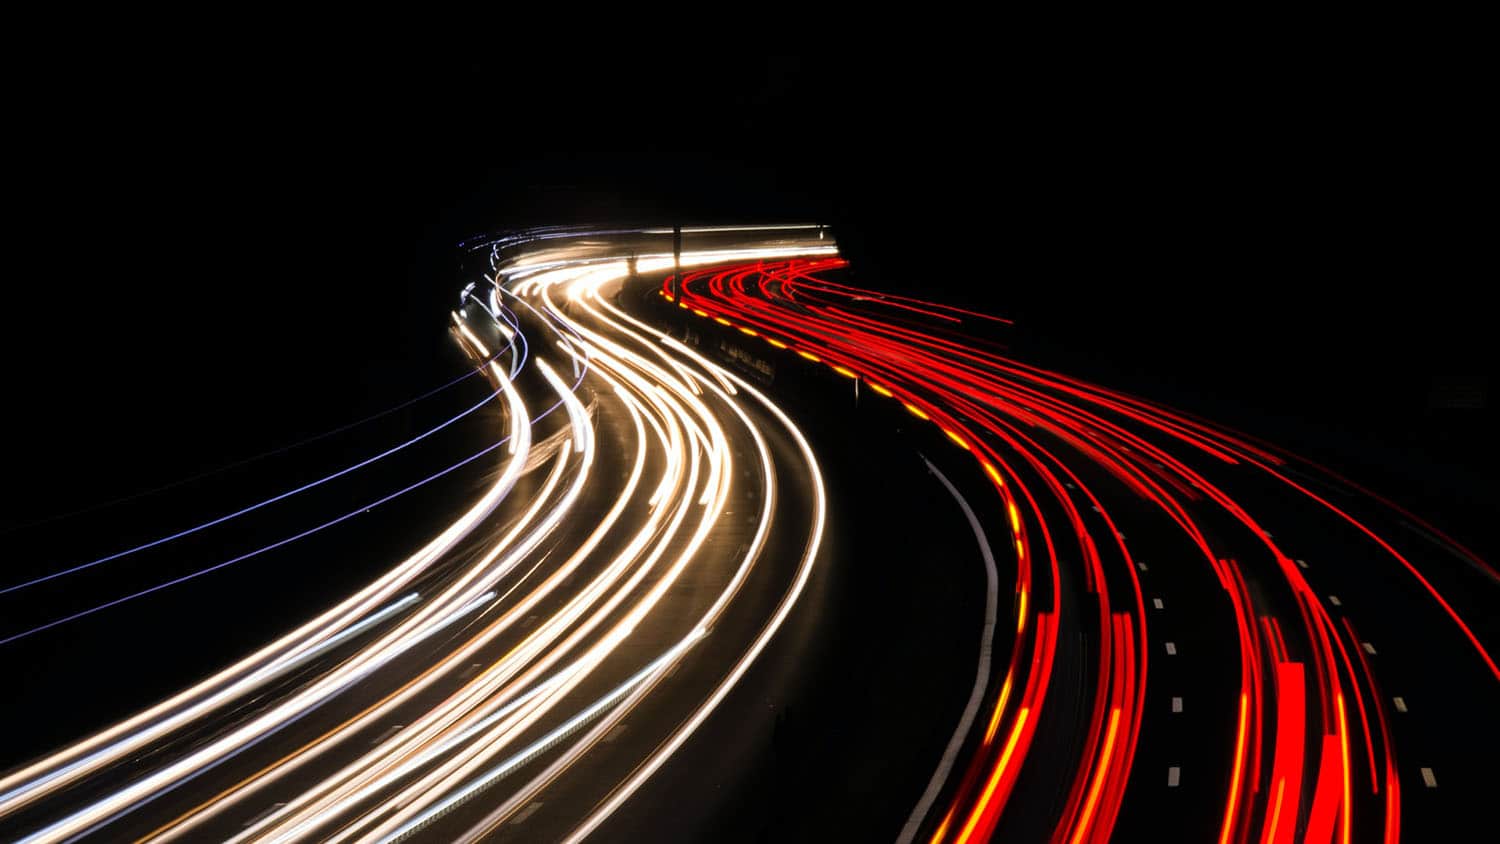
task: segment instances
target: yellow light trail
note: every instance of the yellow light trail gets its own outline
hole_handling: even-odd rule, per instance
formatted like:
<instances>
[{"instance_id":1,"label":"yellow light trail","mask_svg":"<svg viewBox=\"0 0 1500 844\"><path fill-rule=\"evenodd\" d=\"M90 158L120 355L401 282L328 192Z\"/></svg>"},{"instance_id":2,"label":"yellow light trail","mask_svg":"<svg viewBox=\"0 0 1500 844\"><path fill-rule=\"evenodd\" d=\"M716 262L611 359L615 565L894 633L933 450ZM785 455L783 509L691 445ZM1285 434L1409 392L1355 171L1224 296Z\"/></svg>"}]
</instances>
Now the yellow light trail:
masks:
<instances>
[{"instance_id":1,"label":"yellow light trail","mask_svg":"<svg viewBox=\"0 0 1500 844\"><path fill-rule=\"evenodd\" d=\"M956 840L962 844L971 838L975 828L981 819L996 788L1008 765L1016 744L1029 715L1029 707L1023 707L1018 711L1016 722L1005 745L999 760L992 772L980 797Z\"/></svg>"}]
</instances>

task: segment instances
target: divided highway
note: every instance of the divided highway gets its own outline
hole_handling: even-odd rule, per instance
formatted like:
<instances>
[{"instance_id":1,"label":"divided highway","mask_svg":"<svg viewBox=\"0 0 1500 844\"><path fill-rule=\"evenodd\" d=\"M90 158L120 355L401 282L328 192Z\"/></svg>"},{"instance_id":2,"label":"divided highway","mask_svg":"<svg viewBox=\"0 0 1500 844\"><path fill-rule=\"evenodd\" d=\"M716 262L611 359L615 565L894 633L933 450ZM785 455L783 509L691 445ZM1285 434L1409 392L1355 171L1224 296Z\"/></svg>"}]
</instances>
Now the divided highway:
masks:
<instances>
[{"instance_id":1,"label":"divided highway","mask_svg":"<svg viewBox=\"0 0 1500 844\"><path fill-rule=\"evenodd\" d=\"M417 548L341 601L184 690L0 776L0 836L7 840L302 841L640 840L764 835L762 792L728 800L718 771L763 764L757 732L800 679L788 640L905 636L951 678L888 660L876 689L922 720L921 735L896 724L848 739L849 752L898 759L903 776L876 778L875 806L845 805L851 834L907 841L1209 840L1243 842L1431 840L1482 820L1500 735L1495 570L1425 521L1323 469L1238 431L1008 357L1003 318L851 286L835 244L818 225L687 229L538 229L463 245L474 270L451 315L451 334L473 369L435 391L466 396L449 420L303 482L144 542L0 582L0 600L14 600L181 546L215 553L137 589L0 627L0 647L55 634L85 619L127 615L137 599L239 566L462 473L474 489ZM941 561L855 560L953 584L973 601L927 604L868 631L831 630L840 539L860 531L944 549ZM825 468L857 459L904 480L864 493L914 515L907 522L839 523ZM310 500L404 460L416 468L310 526L280 527L267 515L287 500ZM890 433L871 454L843 455L826 431L852 427ZM424 448L453 425L470 433L458 460ZM793 815L848 791L790 794ZM218 552L234 529L255 538L242 552ZM882 711L852 695L839 707Z\"/></svg>"}]
</instances>

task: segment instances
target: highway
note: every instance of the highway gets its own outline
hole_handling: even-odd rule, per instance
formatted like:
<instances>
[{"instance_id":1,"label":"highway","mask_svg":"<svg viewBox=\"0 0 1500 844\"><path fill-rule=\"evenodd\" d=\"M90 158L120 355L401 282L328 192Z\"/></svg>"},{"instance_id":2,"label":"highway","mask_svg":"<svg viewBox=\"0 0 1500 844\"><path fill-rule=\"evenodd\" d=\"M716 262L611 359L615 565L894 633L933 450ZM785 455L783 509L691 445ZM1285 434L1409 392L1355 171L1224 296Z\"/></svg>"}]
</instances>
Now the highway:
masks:
<instances>
[{"instance_id":1,"label":"highway","mask_svg":"<svg viewBox=\"0 0 1500 844\"><path fill-rule=\"evenodd\" d=\"M355 529L392 537L378 575L169 697L118 717L0 775L0 838L22 841L785 840L1212 840L1234 842L1433 840L1482 822L1500 735L1496 570L1416 514L1248 434L1008 357L1005 318L855 287L827 229L812 225L644 229L537 229L470 241L447 330L470 363L409 403L426 411L414 435L368 434L368 447L327 453L314 473L203 502L183 524L14 571L0 587L7 611L0 647L26 647L84 625L114 624L144 600ZM102 577L129 566L128 587Z\"/></svg>"},{"instance_id":2,"label":"highway","mask_svg":"<svg viewBox=\"0 0 1500 844\"><path fill-rule=\"evenodd\" d=\"M1480 825L1500 731L1490 714L1500 709L1500 674L1493 657L1496 571L1421 518L1266 443L1162 406L1007 358L993 341L1004 319L847 285L841 258L726 265L665 280L657 295L761 355L819 368L825 389L844 380L895 427L914 422L927 430L926 444L968 492L953 489L965 511L978 510L973 532L986 561L1000 548L1001 613L995 638L974 649L980 676L971 698L982 703L954 712L955 735L899 834L899 840L1206 840L1232 841L1429 840Z\"/></svg>"},{"instance_id":3,"label":"highway","mask_svg":"<svg viewBox=\"0 0 1500 844\"><path fill-rule=\"evenodd\" d=\"M502 425L470 459L489 462L484 488L437 534L370 584L291 632L155 706L10 773L0 783L0 813L23 841L66 840L82 835L177 840L401 840L420 834L448 839L478 838L520 814L550 837L582 836L609 817L716 709L796 605L821 548L825 503L817 463L792 421L753 387L615 310L598 292L630 272L620 255L603 262L588 249L491 269L487 302L467 288L452 316L454 337L485 371ZM17 591L77 575L258 510L259 503L143 545L18 583ZM713 257L816 254L832 247L794 238L780 244L713 253ZM132 599L128 595L16 632L12 640L38 635ZM534 799L544 791L572 794L562 803Z\"/></svg>"}]
</instances>

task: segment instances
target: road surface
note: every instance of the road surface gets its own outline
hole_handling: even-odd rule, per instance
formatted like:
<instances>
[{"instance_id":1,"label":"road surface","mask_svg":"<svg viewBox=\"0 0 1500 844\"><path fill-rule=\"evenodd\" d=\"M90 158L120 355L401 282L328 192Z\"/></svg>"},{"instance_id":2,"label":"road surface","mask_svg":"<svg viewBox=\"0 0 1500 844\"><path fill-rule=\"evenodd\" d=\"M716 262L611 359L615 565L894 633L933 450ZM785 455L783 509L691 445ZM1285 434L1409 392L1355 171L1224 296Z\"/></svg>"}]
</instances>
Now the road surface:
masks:
<instances>
[{"instance_id":1,"label":"road surface","mask_svg":"<svg viewBox=\"0 0 1500 844\"><path fill-rule=\"evenodd\" d=\"M12 603L0 647L29 647L72 629L100 629L144 602L353 530L408 540L375 577L185 689L8 770L0 780L0 834L15 840L712 840L1364 841L1427 840L1480 823L1500 739L1494 569L1419 516L1249 435L1008 357L1003 318L851 286L834 241L818 225L693 228L622 230L541 229L472 242L449 331L471 366L410 403L427 413L415 433L322 454L312 475L201 502L179 526L16 570L0 597Z\"/></svg>"}]
</instances>

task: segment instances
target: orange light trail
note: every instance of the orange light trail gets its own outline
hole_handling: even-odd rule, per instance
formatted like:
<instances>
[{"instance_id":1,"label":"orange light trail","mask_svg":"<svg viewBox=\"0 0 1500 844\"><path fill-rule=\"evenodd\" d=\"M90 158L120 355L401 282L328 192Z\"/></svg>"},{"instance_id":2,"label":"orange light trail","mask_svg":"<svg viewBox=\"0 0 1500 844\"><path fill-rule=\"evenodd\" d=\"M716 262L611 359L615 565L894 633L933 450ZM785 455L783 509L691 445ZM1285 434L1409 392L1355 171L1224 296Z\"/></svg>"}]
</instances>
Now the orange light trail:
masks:
<instances>
[{"instance_id":1,"label":"orange light trail","mask_svg":"<svg viewBox=\"0 0 1500 844\"><path fill-rule=\"evenodd\" d=\"M994 465L986 461L983 465L984 470L998 487L1004 487L1004 482L1002 477Z\"/></svg>"},{"instance_id":2,"label":"orange light trail","mask_svg":"<svg viewBox=\"0 0 1500 844\"><path fill-rule=\"evenodd\" d=\"M954 809L951 807L934 833L929 840L929 844L938 844L943 838L953 819Z\"/></svg>"},{"instance_id":3,"label":"orange light trail","mask_svg":"<svg viewBox=\"0 0 1500 844\"><path fill-rule=\"evenodd\" d=\"M1012 676L1007 674L983 740L986 745L991 741L996 732L1006 705L1012 686Z\"/></svg>"},{"instance_id":4,"label":"orange light trail","mask_svg":"<svg viewBox=\"0 0 1500 844\"><path fill-rule=\"evenodd\" d=\"M1278 824L1281 811L1286 782L1286 778L1282 778L1277 781L1276 794L1270 819L1267 829L1269 840L1275 841L1275 831Z\"/></svg>"},{"instance_id":5,"label":"orange light trail","mask_svg":"<svg viewBox=\"0 0 1500 844\"><path fill-rule=\"evenodd\" d=\"M1352 806L1349 752L1347 726L1347 721L1343 694L1339 693L1335 698L1337 711L1341 760L1342 787L1341 836L1342 844L1350 844L1352 820L1351 815Z\"/></svg>"},{"instance_id":6,"label":"orange light trail","mask_svg":"<svg viewBox=\"0 0 1500 844\"><path fill-rule=\"evenodd\" d=\"M1246 740L1248 699L1242 691L1239 701L1239 713L1234 764L1231 779L1229 798L1219 840L1221 844L1228 844L1234 824L1235 814L1243 771L1243 754Z\"/></svg>"},{"instance_id":7,"label":"orange light trail","mask_svg":"<svg viewBox=\"0 0 1500 844\"><path fill-rule=\"evenodd\" d=\"M1107 769L1108 762L1115 744L1121 711L1118 706L1112 709L1104 745L1094 775L1090 790L1070 844L1079 844L1087 831L1095 808Z\"/></svg>"},{"instance_id":8,"label":"orange light trail","mask_svg":"<svg viewBox=\"0 0 1500 844\"><path fill-rule=\"evenodd\" d=\"M962 844L970 839L1003 775L1009 764L1010 759L1029 714L1029 707L1023 707L1018 711L1017 719L1003 750L999 760L993 771L979 800L972 811L968 820L956 840Z\"/></svg>"}]
</instances>

